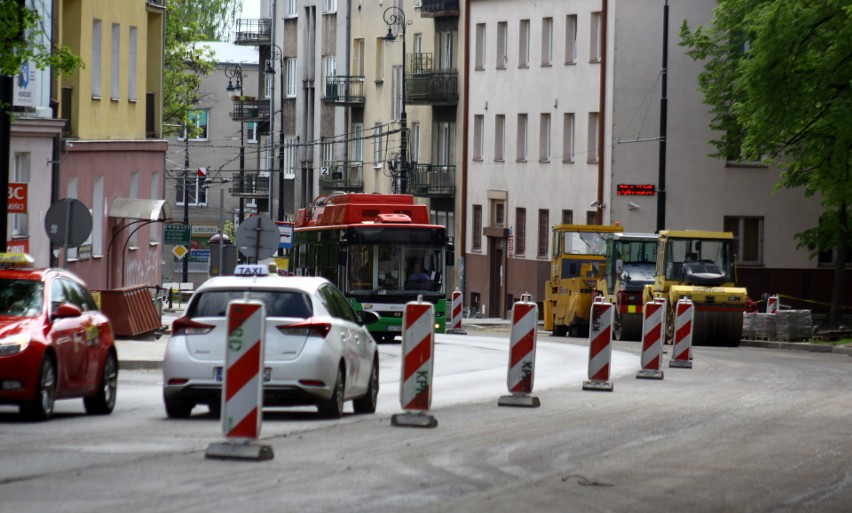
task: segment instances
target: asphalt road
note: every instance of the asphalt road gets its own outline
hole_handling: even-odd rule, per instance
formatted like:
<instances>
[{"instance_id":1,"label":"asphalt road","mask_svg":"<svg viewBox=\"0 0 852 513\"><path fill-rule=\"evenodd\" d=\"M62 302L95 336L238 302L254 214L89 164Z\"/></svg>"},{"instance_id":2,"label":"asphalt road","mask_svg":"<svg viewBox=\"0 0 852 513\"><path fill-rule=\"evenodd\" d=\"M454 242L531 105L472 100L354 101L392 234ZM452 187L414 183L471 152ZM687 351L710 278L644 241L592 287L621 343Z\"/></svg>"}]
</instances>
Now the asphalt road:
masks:
<instances>
[{"instance_id":1,"label":"asphalt road","mask_svg":"<svg viewBox=\"0 0 852 513\"><path fill-rule=\"evenodd\" d=\"M754 348L694 348L694 369L667 369L663 381L636 380L629 371L616 375L612 393L583 391L575 380L537 392L542 407L533 409L497 407L497 397L468 398L433 408L440 425L433 429L391 427L388 411L368 416L347 415L339 421L319 421L311 410L278 410L265 413L262 442L273 447L275 459L263 463L205 460L204 450L219 434L218 420L201 413L186 421L166 421L159 400L159 374L148 370L122 373L118 410L110 417L86 417L81 406L61 405L58 417L45 424L24 423L0 409L0 512L83 511L138 512L144 511L361 512L519 512L675 511L716 512L852 511L852 394L852 357ZM615 347L634 354L639 344L619 343ZM476 348L466 349L469 366L476 362ZM480 355L486 360L494 349L485 344ZM559 344L582 346L582 341L562 339ZM462 381L458 392L471 385Z\"/></svg>"}]
</instances>

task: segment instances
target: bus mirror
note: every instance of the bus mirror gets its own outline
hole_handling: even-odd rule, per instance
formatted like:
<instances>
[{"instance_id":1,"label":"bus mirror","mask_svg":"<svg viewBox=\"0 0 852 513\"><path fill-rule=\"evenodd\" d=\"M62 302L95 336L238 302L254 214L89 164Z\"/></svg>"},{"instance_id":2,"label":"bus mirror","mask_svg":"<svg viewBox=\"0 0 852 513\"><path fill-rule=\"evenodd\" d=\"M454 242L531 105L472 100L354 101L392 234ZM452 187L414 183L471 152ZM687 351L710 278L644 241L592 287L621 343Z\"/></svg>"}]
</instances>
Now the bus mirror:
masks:
<instances>
[{"instance_id":1,"label":"bus mirror","mask_svg":"<svg viewBox=\"0 0 852 513\"><path fill-rule=\"evenodd\" d=\"M454 266L454 237L448 237L446 249L446 266Z\"/></svg>"}]
</instances>

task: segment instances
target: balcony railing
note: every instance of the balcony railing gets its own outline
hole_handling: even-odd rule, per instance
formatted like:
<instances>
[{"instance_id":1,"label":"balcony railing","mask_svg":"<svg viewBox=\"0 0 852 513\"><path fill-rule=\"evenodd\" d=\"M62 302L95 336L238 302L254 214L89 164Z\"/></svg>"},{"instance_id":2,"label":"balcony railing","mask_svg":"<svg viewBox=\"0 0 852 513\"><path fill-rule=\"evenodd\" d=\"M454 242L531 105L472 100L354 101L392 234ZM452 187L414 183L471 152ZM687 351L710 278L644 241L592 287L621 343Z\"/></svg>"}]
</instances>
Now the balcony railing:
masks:
<instances>
[{"instance_id":1,"label":"balcony railing","mask_svg":"<svg viewBox=\"0 0 852 513\"><path fill-rule=\"evenodd\" d=\"M234 44L239 45L252 46L269 45L271 42L271 19L238 19L235 34Z\"/></svg>"},{"instance_id":2,"label":"balcony railing","mask_svg":"<svg viewBox=\"0 0 852 513\"><path fill-rule=\"evenodd\" d=\"M326 79L323 102L340 105L363 105L365 101L365 92L364 88L365 80L364 76L328 76Z\"/></svg>"},{"instance_id":3,"label":"balcony railing","mask_svg":"<svg viewBox=\"0 0 852 513\"><path fill-rule=\"evenodd\" d=\"M253 170L251 171L245 171L242 177L239 172L233 173L231 182L228 190L232 195L244 198L266 198L269 194L269 186L270 180L268 176L260 176L258 171Z\"/></svg>"},{"instance_id":4,"label":"balcony railing","mask_svg":"<svg viewBox=\"0 0 852 513\"><path fill-rule=\"evenodd\" d=\"M358 161L327 161L323 165L319 182L321 189L329 190L352 191L363 191L362 162Z\"/></svg>"},{"instance_id":5,"label":"balcony railing","mask_svg":"<svg viewBox=\"0 0 852 513\"><path fill-rule=\"evenodd\" d=\"M460 12L459 5L459 0L421 0L421 5L420 9L421 13L421 17L428 18L458 16Z\"/></svg>"},{"instance_id":6,"label":"balcony railing","mask_svg":"<svg viewBox=\"0 0 852 513\"><path fill-rule=\"evenodd\" d=\"M244 99L235 99L233 102L233 111L229 114L233 121L254 122L268 121L270 105L268 100Z\"/></svg>"},{"instance_id":7,"label":"balcony railing","mask_svg":"<svg viewBox=\"0 0 852 513\"><path fill-rule=\"evenodd\" d=\"M432 53L415 53L408 55L408 71L406 75L406 103L418 105L457 105L459 97L458 90L458 73L454 71L443 70L438 72L434 71Z\"/></svg>"},{"instance_id":8,"label":"balcony railing","mask_svg":"<svg viewBox=\"0 0 852 513\"><path fill-rule=\"evenodd\" d=\"M420 197L439 197L454 196L456 188L455 184L456 170L456 165L450 165L418 164L416 162L412 167L409 178L409 192L414 195Z\"/></svg>"}]
</instances>

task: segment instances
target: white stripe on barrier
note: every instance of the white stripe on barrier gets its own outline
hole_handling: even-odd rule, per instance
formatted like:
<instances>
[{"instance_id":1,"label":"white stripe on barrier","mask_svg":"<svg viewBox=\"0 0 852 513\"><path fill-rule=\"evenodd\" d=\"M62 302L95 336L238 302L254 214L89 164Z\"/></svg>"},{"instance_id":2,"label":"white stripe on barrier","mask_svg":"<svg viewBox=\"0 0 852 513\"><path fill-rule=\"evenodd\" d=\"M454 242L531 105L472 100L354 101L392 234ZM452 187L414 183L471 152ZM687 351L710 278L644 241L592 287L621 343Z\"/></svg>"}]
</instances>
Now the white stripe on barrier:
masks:
<instances>
[{"instance_id":1,"label":"white stripe on barrier","mask_svg":"<svg viewBox=\"0 0 852 513\"><path fill-rule=\"evenodd\" d=\"M694 304L689 299L680 299L675 306L674 313L675 311L672 357L669 363L669 367L684 368L692 368L692 363L689 358L691 353L692 337L694 326Z\"/></svg>"},{"instance_id":2,"label":"white stripe on barrier","mask_svg":"<svg viewBox=\"0 0 852 513\"><path fill-rule=\"evenodd\" d=\"M613 305L599 296L593 303L591 307L589 338L589 361L588 372L589 380L583 383L583 390L592 390L613 391L613 385L609 380L612 343Z\"/></svg>"}]
</instances>

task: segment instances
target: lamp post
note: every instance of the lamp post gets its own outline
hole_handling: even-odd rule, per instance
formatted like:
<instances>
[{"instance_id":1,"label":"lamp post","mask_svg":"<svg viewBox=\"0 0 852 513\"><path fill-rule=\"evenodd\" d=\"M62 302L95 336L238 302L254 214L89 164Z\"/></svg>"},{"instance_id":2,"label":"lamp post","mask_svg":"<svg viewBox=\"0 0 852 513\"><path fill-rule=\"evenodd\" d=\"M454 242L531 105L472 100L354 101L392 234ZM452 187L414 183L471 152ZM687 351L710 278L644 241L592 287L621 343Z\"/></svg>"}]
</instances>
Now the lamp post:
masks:
<instances>
[{"instance_id":1,"label":"lamp post","mask_svg":"<svg viewBox=\"0 0 852 513\"><path fill-rule=\"evenodd\" d=\"M400 119L401 134L400 137L401 146L400 153L400 182L399 193L406 194L408 190L409 166L407 151L408 140L407 127L406 98L406 28L407 24L404 11L400 8L395 6L391 6L384 10L383 18L388 27L388 33L382 38L386 41L395 41L397 36L393 31L394 25L399 25L399 35L402 39L402 63L401 92L402 97Z\"/></svg>"},{"instance_id":2,"label":"lamp post","mask_svg":"<svg viewBox=\"0 0 852 513\"><path fill-rule=\"evenodd\" d=\"M183 219L184 225L189 226L189 207L188 203L189 199L188 188L189 158L189 127L185 123L184 127L185 147L185 154L183 174ZM182 282L184 283L188 282L188 267L189 255L184 255L182 262ZM190 255L191 253L191 243L190 245Z\"/></svg>"},{"instance_id":3,"label":"lamp post","mask_svg":"<svg viewBox=\"0 0 852 513\"><path fill-rule=\"evenodd\" d=\"M240 64L236 63L225 67L224 73L228 79L228 84L225 90L230 93L237 91L243 96L243 80L244 76ZM239 186L242 192L245 187L245 159L244 136L244 124L242 120L242 112L240 112L241 119L240 124L240 141L239 164L240 177ZM241 196L239 200L239 222L241 223L244 218L244 198ZM232 82L234 78L236 83Z\"/></svg>"},{"instance_id":4,"label":"lamp post","mask_svg":"<svg viewBox=\"0 0 852 513\"><path fill-rule=\"evenodd\" d=\"M270 115L274 116L273 102L275 90L275 80L272 76L276 74L273 63L277 56L281 72L279 89L281 107L283 110L284 92L285 92L283 58L283 50L273 43L270 47L270 56L263 74L271 76L271 83L270 106L271 111ZM283 114L280 130L278 148L278 174L279 178L278 189L278 202L277 219L282 222L284 218L284 137ZM270 138L272 150L272 163L270 163L270 193L269 197L270 205L270 217L275 219L272 214L272 189L275 152L274 135L274 122L270 121Z\"/></svg>"}]
</instances>

